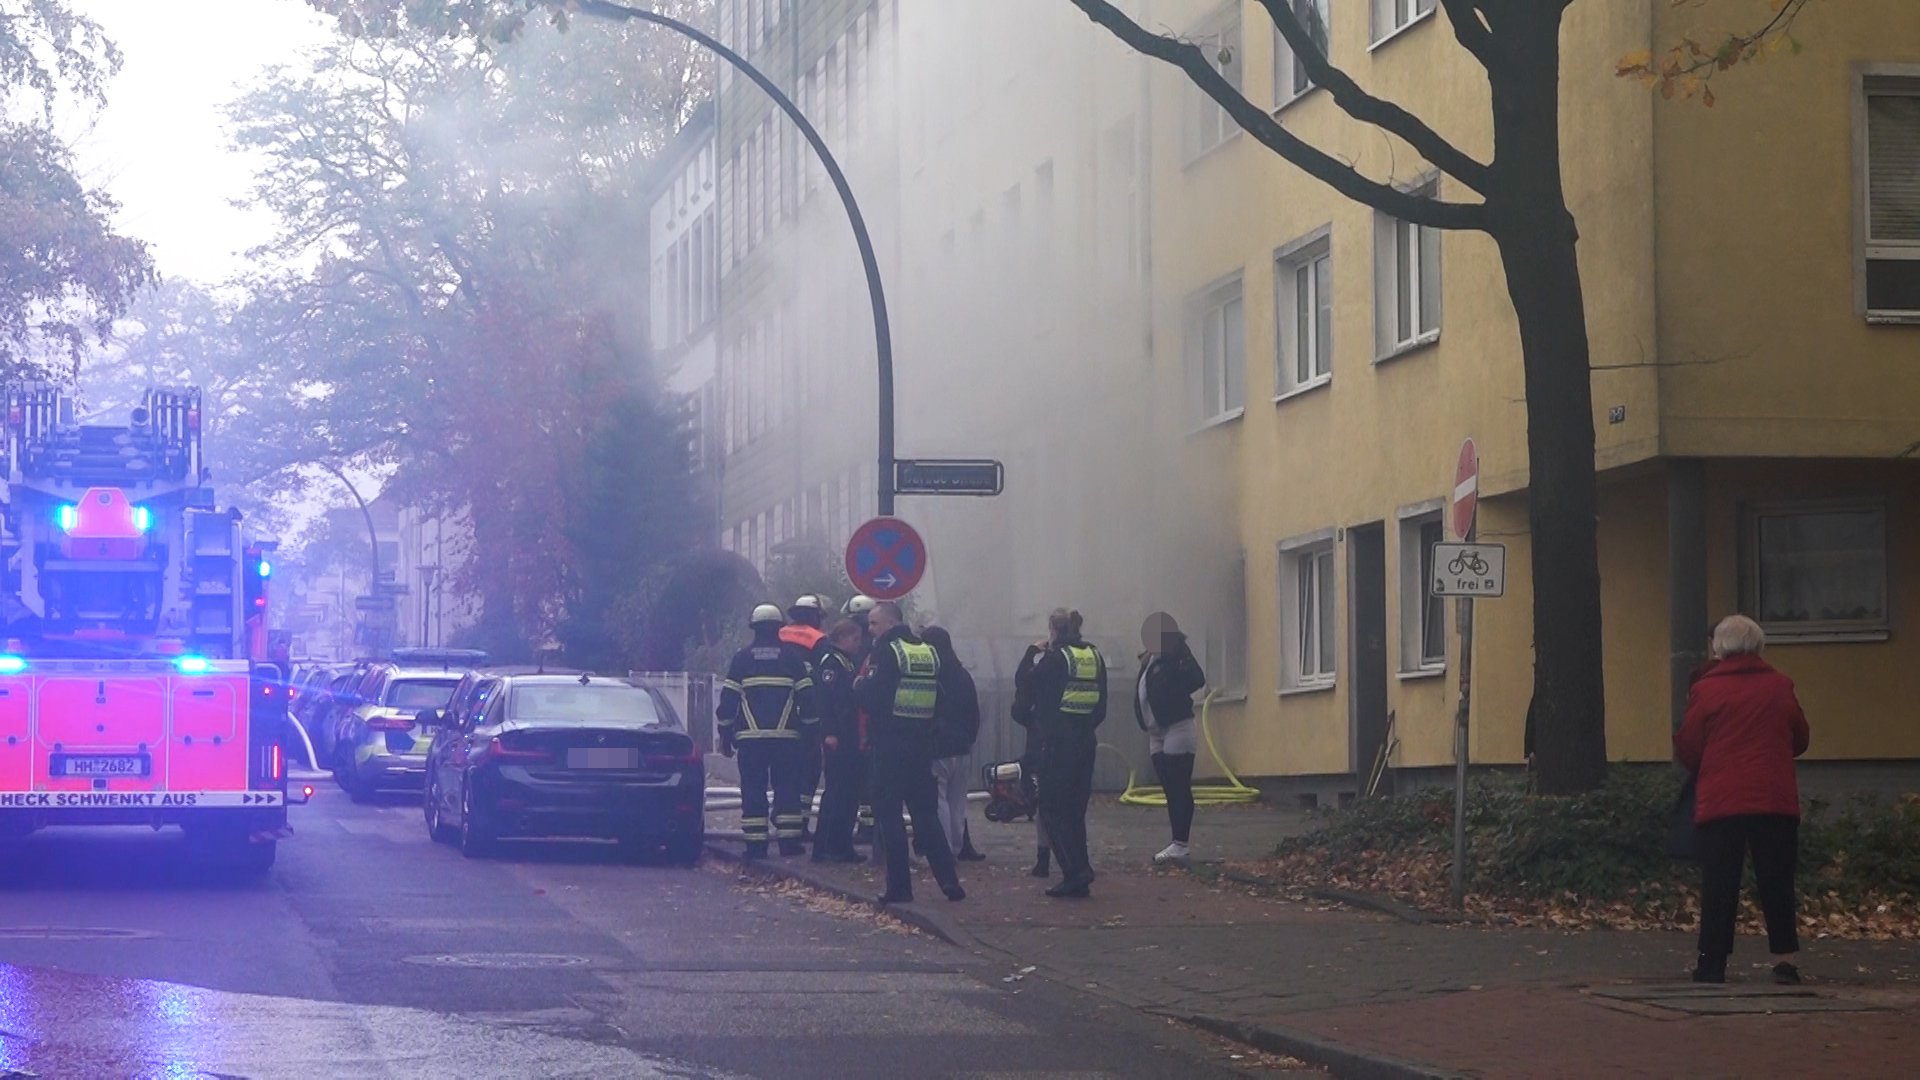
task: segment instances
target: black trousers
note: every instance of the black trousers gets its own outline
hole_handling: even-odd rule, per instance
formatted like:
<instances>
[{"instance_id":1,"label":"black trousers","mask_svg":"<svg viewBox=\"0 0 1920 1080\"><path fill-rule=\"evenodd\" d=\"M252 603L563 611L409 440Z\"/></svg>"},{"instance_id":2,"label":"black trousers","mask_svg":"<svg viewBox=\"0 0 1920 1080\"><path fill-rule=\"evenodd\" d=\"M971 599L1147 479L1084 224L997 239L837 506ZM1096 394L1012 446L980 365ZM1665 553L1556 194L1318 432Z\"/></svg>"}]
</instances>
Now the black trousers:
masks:
<instances>
[{"instance_id":1,"label":"black trousers","mask_svg":"<svg viewBox=\"0 0 1920 1080\"><path fill-rule=\"evenodd\" d=\"M1175 842L1183 844L1189 842L1191 826L1195 811L1195 803L1192 787L1192 777L1195 761L1194 754L1163 754L1152 754L1152 760L1165 795L1172 837Z\"/></svg>"},{"instance_id":2,"label":"black trousers","mask_svg":"<svg viewBox=\"0 0 1920 1080\"><path fill-rule=\"evenodd\" d=\"M944 890L959 887L955 857L949 847L938 814L936 782L932 774L930 750L880 746L871 751L871 796L879 838L886 860L887 896L904 899L912 895L909 849L902 809L911 817L915 836L920 838L935 879Z\"/></svg>"},{"instance_id":3,"label":"black trousers","mask_svg":"<svg viewBox=\"0 0 1920 1080\"><path fill-rule=\"evenodd\" d=\"M1091 797L1097 741L1091 731L1049 736L1045 742L1038 776L1040 820L1066 880L1090 881L1092 877L1086 823L1086 815Z\"/></svg>"},{"instance_id":4,"label":"black trousers","mask_svg":"<svg viewBox=\"0 0 1920 1080\"><path fill-rule=\"evenodd\" d=\"M824 770L823 761L824 747L817 736L806 739L803 759L800 768L799 785L801 793L803 817L812 816L815 796L819 792Z\"/></svg>"},{"instance_id":5,"label":"black trousers","mask_svg":"<svg viewBox=\"0 0 1920 1080\"><path fill-rule=\"evenodd\" d=\"M814 836L814 848L817 853L836 854L851 851L858 810L867 795L867 756L856 748L843 743L838 749L824 750L823 771L825 786Z\"/></svg>"},{"instance_id":6,"label":"black trousers","mask_svg":"<svg viewBox=\"0 0 1920 1080\"><path fill-rule=\"evenodd\" d=\"M800 785L803 741L797 738L742 738L736 745L741 778L742 830L749 848L764 851L770 835L778 836L782 851L793 853L799 849L804 816L801 811ZM768 802L769 787L773 794L771 809Z\"/></svg>"},{"instance_id":7,"label":"black trousers","mask_svg":"<svg viewBox=\"0 0 1920 1080\"><path fill-rule=\"evenodd\" d=\"M1785 815L1739 815L1698 825L1699 853L1703 877L1699 952L1707 957L1726 958L1733 948L1746 852L1751 850L1758 896L1764 913L1771 953L1779 956L1799 949L1796 912L1796 876L1799 818Z\"/></svg>"}]
</instances>

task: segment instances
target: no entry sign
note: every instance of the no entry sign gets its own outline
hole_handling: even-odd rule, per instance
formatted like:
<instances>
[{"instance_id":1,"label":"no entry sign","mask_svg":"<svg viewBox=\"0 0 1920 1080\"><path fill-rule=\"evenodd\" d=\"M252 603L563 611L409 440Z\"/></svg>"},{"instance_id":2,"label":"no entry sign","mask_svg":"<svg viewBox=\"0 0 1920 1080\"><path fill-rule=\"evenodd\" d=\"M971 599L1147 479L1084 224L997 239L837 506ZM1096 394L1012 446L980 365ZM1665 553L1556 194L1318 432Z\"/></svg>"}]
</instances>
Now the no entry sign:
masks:
<instances>
[{"instance_id":1,"label":"no entry sign","mask_svg":"<svg viewBox=\"0 0 1920 1080\"><path fill-rule=\"evenodd\" d=\"M844 559L850 582L864 594L879 600L896 600L908 594L922 580L927 564L927 551L924 541L910 525L896 518L877 517L861 525L850 539Z\"/></svg>"},{"instance_id":2,"label":"no entry sign","mask_svg":"<svg viewBox=\"0 0 1920 1080\"><path fill-rule=\"evenodd\" d=\"M1470 537L1475 520L1479 487L1479 461L1476 447L1472 439L1468 438L1463 442L1457 465L1451 515L1451 523L1455 537L1464 540Z\"/></svg>"}]
</instances>

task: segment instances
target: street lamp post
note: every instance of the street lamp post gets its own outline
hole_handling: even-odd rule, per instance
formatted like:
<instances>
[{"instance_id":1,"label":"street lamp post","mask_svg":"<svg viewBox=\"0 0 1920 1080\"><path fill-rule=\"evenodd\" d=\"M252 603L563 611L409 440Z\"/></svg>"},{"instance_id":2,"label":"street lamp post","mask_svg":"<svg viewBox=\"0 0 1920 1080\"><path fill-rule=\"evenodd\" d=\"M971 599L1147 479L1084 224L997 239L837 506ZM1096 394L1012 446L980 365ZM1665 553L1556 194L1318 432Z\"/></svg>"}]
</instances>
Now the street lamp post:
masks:
<instances>
[{"instance_id":1,"label":"street lamp post","mask_svg":"<svg viewBox=\"0 0 1920 1080\"><path fill-rule=\"evenodd\" d=\"M877 258L866 224L843 171L818 132L796 105L777 85L748 61L705 32L671 17L603 0L576 0L580 12L616 20L640 21L668 29L713 52L765 92L795 124L820 160L848 215L865 272L873 314L878 365L878 514L889 517L894 513L894 385L890 326Z\"/></svg>"}]
</instances>

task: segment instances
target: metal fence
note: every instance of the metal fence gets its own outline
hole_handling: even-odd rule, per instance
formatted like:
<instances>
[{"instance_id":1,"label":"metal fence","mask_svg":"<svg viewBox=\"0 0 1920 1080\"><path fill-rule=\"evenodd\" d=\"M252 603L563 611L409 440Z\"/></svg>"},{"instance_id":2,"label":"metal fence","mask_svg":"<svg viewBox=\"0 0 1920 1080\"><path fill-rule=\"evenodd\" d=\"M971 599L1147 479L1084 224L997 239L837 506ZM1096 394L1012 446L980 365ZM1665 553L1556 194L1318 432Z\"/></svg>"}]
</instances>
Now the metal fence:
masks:
<instances>
[{"instance_id":1,"label":"metal fence","mask_svg":"<svg viewBox=\"0 0 1920 1080\"><path fill-rule=\"evenodd\" d=\"M687 726L687 730L703 753L713 753L715 748L715 709L717 702L718 678L712 674L677 671L673 672L629 672L629 679L637 684L656 690L665 697Z\"/></svg>"}]
</instances>

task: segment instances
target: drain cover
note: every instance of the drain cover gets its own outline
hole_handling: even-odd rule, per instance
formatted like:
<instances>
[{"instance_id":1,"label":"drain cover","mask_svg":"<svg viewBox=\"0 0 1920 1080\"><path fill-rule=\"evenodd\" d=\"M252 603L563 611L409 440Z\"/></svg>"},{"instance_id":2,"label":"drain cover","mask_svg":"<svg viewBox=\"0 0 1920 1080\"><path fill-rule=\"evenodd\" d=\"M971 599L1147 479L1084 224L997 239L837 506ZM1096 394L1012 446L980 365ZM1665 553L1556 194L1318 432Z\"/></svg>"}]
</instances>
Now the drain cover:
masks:
<instances>
[{"instance_id":1,"label":"drain cover","mask_svg":"<svg viewBox=\"0 0 1920 1080\"><path fill-rule=\"evenodd\" d=\"M154 932L125 928L30 926L0 927L0 939L19 939L65 941L90 940L129 940L154 937Z\"/></svg>"},{"instance_id":2,"label":"drain cover","mask_svg":"<svg viewBox=\"0 0 1920 1080\"><path fill-rule=\"evenodd\" d=\"M592 964L592 957L564 954L514 953L464 953L414 956L406 958L406 962L420 965L494 969L532 969L577 967Z\"/></svg>"}]
</instances>

